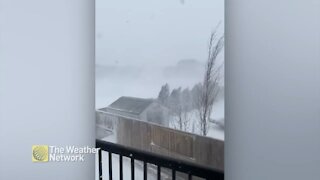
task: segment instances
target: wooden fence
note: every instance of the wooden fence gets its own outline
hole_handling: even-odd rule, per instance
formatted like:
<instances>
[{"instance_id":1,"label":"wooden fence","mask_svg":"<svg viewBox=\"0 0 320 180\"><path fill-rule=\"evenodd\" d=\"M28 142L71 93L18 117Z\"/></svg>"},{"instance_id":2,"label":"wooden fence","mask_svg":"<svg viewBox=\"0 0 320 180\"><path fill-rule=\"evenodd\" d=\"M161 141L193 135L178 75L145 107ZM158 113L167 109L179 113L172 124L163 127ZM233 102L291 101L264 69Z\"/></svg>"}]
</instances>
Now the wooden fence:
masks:
<instances>
[{"instance_id":1,"label":"wooden fence","mask_svg":"<svg viewBox=\"0 0 320 180\"><path fill-rule=\"evenodd\" d=\"M172 157L190 161L201 165L206 166L219 170L224 170L224 141L176 130L136 119L131 119L103 112L97 111L96 115L97 121L97 128L101 130L103 128L108 131L113 131L116 135L116 142L122 145L131 147ZM104 137L100 134L98 138L102 138Z\"/></svg>"}]
</instances>

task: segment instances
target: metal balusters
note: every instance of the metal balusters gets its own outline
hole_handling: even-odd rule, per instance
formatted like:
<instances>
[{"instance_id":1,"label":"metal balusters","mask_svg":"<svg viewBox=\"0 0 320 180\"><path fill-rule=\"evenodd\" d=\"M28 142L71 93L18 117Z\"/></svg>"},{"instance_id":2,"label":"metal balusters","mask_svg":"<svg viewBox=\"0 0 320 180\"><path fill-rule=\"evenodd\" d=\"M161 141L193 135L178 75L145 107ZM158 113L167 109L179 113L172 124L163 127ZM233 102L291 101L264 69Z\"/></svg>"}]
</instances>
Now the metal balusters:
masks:
<instances>
[{"instance_id":1,"label":"metal balusters","mask_svg":"<svg viewBox=\"0 0 320 180\"><path fill-rule=\"evenodd\" d=\"M172 173L172 180L175 180L176 178L176 172L173 168Z\"/></svg>"},{"instance_id":2,"label":"metal balusters","mask_svg":"<svg viewBox=\"0 0 320 180\"><path fill-rule=\"evenodd\" d=\"M99 180L102 180L102 151L100 148L98 152L99 167Z\"/></svg>"},{"instance_id":3,"label":"metal balusters","mask_svg":"<svg viewBox=\"0 0 320 180\"><path fill-rule=\"evenodd\" d=\"M123 156L121 155L119 155L119 170L120 168L119 172L120 174L119 173L120 180L123 180Z\"/></svg>"},{"instance_id":4,"label":"metal balusters","mask_svg":"<svg viewBox=\"0 0 320 180\"><path fill-rule=\"evenodd\" d=\"M109 180L112 180L112 153L110 152L108 153L109 157Z\"/></svg>"},{"instance_id":5,"label":"metal balusters","mask_svg":"<svg viewBox=\"0 0 320 180\"><path fill-rule=\"evenodd\" d=\"M147 164L144 160L144 168L143 166L144 170L144 180L147 180Z\"/></svg>"},{"instance_id":6,"label":"metal balusters","mask_svg":"<svg viewBox=\"0 0 320 180\"><path fill-rule=\"evenodd\" d=\"M134 158L131 158L131 179L134 180L135 178L135 174L134 169L135 171L134 162Z\"/></svg>"},{"instance_id":7,"label":"metal balusters","mask_svg":"<svg viewBox=\"0 0 320 180\"><path fill-rule=\"evenodd\" d=\"M172 180L174 180L181 176L179 172L186 173L188 177L187 179L190 180L195 179L192 177L200 177L209 180L213 179L216 180L224 180L224 175L223 171L212 169L210 167L197 165L197 164L186 161L164 156L149 152L139 150L129 147L100 140L97 140L97 147L102 149L98 152L99 164L99 180L103 180L102 173L102 166L108 164L103 165L102 154L101 150L108 152L109 161L108 162L109 179L112 179L112 154L116 154L119 155L119 161L120 177L119 179L123 180L124 176L124 167L123 157L130 158L131 162L128 164L131 164L131 179L134 180L135 178L135 160L142 162L143 166L140 170L143 170L143 179L147 179L148 173L148 164L154 164L155 170L157 170L155 175L158 180L161 180L161 168L168 168L172 173ZM170 171L164 171L163 174L169 175Z\"/></svg>"},{"instance_id":8,"label":"metal balusters","mask_svg":"<svg viewBox=\"0 0 320 180\"><path fill-rule=\"evenodd\" d=\"M157 169L157 179L160 180L161 180L161 168L158 164Z\"/></svg>"}]
</instances>

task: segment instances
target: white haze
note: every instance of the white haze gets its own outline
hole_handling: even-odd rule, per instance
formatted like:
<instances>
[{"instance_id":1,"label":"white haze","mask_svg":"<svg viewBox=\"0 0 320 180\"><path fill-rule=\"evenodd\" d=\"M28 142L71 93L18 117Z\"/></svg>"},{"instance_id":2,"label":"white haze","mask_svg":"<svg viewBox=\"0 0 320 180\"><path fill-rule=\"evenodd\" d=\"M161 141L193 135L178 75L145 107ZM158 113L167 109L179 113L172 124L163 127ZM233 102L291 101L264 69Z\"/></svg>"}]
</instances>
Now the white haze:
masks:
<instances>
[{"instance_id":1,"label":"white haze","mask_svg":"<svg viewBox=\"0 0 320 180\"><path fill-rule=\"evenodd\" d=\"M207 51L210 34L215 28L217 24L221 23L218 29L219 34L222 35L224 31L224 0L218 0L137 0L133 1L129 0L119 0L115 1L107 0L96 0L96 107L99 108L107 106L121 96L130 96L146 98L156 98L162 85L166 83L170 84L170 89L180 87L184 88L188 87L191 89L194 84L202 81L203 77L204 65L207 59ZM215 117L220 118L224 118L224 100L217 102L213 112ZM219 63L223 63L224 55L223 51L219 57Z\"/></svg>"},{"instance_id":2,"label":"white haze","mask_svg":"<svg viewBox=\"0 0 320 180\"><path fill-rule=\"evenodd\" d=\"M207 57L207 47L210 34L220 22L219 31L222 34L224 30L224 0L186 0L182 4L180 0L119 0L115 1L107 0L96 0L96 37L97 35L96 48L97 64L112 65L129 65L146 66L153 65L162 66L173 65L182 59L195 59L204 62Z\"/></svg>"}]
</instances>

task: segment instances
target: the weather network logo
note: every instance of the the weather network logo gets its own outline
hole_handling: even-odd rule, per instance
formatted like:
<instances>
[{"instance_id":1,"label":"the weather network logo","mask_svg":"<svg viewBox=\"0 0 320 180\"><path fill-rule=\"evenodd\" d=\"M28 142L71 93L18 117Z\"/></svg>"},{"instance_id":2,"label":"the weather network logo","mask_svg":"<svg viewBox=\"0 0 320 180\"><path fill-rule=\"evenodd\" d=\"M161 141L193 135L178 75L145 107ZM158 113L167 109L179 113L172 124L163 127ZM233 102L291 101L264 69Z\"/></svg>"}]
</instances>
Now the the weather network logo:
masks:
<instances>
[{"instance_id":1,"label":"the weather network logo","mask_svg":"<svg viewBox=\"0 0 320 180\"><path fill-rule=\"evenodd\" d=\"M90 154L94 156L99 150L99 148L92 148L88 146L80 146L80 147L73 145L62 146L42 145L33 145L32 148L32 161L35 162L83 162L85 161L85 157L88 153L90 156Z\"/></svg>"},{"instance_id":2,"label":"the weather network logo","mask_svg":"<svg viewBox=\"0 0 320 180\"><path fill-rule=\"evenodd\" d=\"M35 162L48 162L49 150L49 149L47 145L33 145L32 148L32 161Z\"/></svg>"}]
</instances>

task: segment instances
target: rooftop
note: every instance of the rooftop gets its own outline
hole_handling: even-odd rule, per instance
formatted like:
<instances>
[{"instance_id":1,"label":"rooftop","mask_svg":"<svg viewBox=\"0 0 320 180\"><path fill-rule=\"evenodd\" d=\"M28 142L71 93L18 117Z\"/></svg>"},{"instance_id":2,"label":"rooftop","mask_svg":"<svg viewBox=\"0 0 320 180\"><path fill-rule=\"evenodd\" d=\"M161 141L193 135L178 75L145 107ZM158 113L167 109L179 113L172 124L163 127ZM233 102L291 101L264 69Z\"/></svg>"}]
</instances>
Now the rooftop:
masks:
<instances>
[{"instance_id":1,"label":"rooftop","mask_svg":"<svg viewBox=\"0 0 320 180\"><path fill-rule=\"evenodd\" d=\"M148 106L154 102L154 100L152 99L148 99L132 97L123 96L119 98L107 107L105 108L99 109L103 111L110 109L110 108L116 110L120 111L124 111L130 113L138 115L142 113Z\"/></svg>"}]
</instances>

